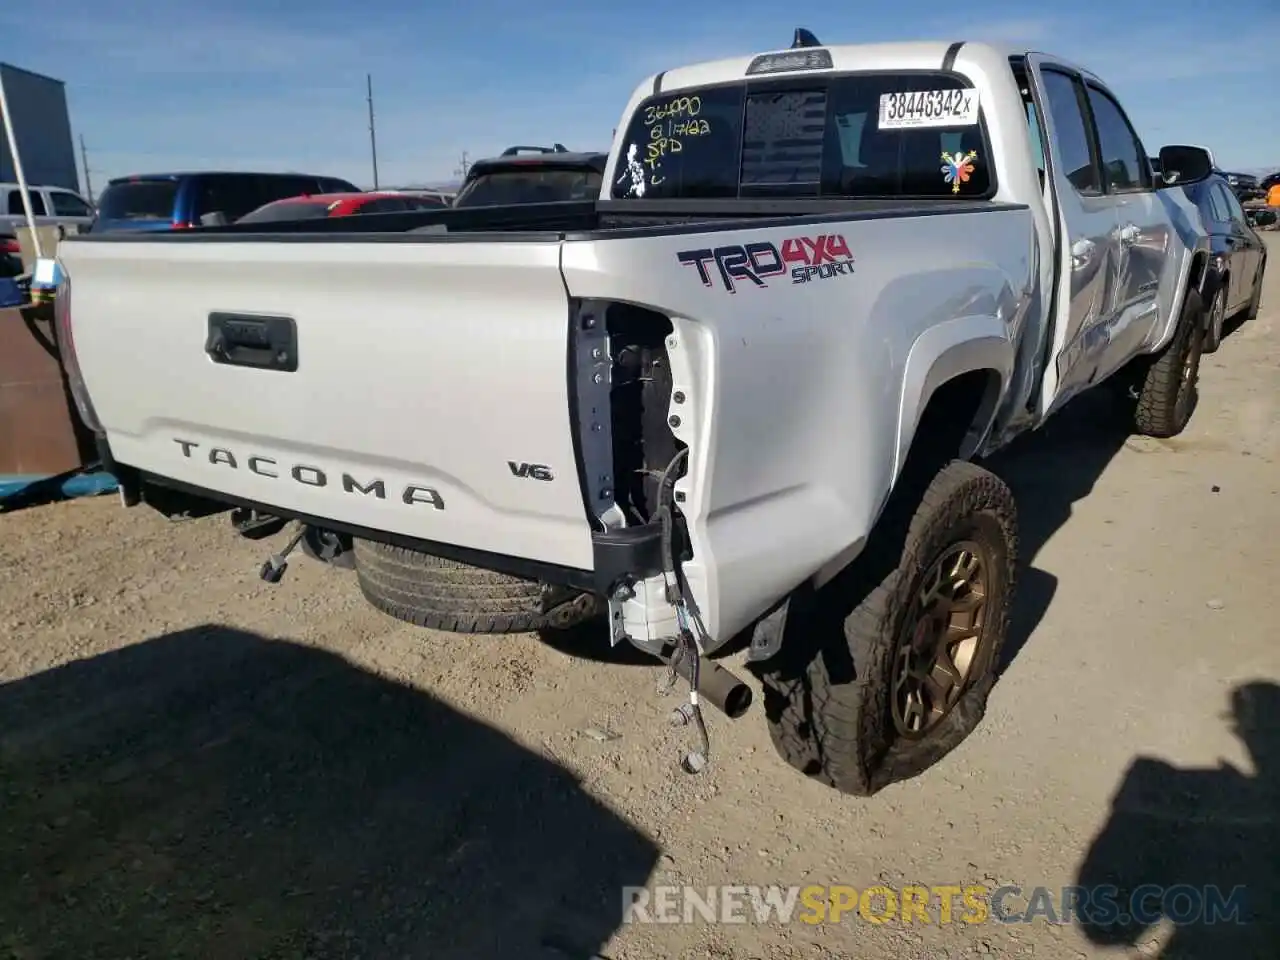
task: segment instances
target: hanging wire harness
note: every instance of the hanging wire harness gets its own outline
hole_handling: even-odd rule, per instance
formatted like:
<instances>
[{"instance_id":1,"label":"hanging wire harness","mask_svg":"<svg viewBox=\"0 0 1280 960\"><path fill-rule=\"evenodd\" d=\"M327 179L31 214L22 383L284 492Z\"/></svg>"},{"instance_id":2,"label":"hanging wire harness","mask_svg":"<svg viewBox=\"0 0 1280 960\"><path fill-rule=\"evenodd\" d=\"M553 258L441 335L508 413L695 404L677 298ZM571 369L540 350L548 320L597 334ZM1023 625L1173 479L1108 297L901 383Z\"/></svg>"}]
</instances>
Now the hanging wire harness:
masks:
<instances>
[{"instance_id":1,"label":"hanging wire harness","mask_svg":"<svg viewBox=\"0 0 1280 960\"><path fill-rule=\"evenodd\" d=\"M691 616L689 593L680 565L680 559L674 535L674 486L677 468L688 458L688 447L677 452L664 470L659 484L657 513L662 529L663 574L666 600L675 608L679 630L679 635L671 639L675 646L668 663L667 690L673 689L679 673L683 672L689 680L689 700L675 709L671 716L673 725L682 726L693 723L698 735L698 749L687 752L680 763L686 773L697 774L706 769L710 762L710 741L699 697L701 659L706 647L706 635L700 617ZM687 670L680 670L686 657L688 664Z\"/></svg>"}]
</instances>

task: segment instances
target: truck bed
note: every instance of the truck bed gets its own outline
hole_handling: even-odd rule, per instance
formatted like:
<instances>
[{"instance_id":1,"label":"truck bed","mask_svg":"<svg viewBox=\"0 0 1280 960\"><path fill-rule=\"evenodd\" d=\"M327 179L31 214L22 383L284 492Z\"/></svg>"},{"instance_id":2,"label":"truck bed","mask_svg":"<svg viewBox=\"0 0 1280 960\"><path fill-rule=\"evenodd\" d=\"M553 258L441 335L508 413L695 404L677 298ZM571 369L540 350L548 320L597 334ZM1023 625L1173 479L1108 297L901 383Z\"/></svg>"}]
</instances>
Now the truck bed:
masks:
<instances>
[{"instance_id":1,"label":"truck bed","mask_svg":"<svg viewBox=\"0 0 1280 960\"><path fill-rule=\"evenodd\" d=\"M273 222L267 232L261 224L233 224L164 233L108 232L77 235L76 242L130 243L279 242L473 242L479 235L501 232L503 241L581 240L623 235L640 236L669 232L672 227L730 230L745 226L768 227L807 220L870 220L894 217L936 216L1020 208L1016 205L989 201L867 199L805 200L785 199L752 201L722 200L635 201L629 200L582 201L373 214Z\"/></svg>"},{"instance_id":2,"label":"truck bed","mask_svg":"<svg viewBox=\"0 0 1280 960\"><path fill-rule=\"evenodd\" d=\"M738 625L757 598L799 581L862 534L891 483L904 383L919 389L924 373L906 370L912 343L928 329L936 337L974 336L966 316L1003 343L1028 288L1036 249L1029 209L991 202L762 202L748 209L699 203L614 203L376 215L273 226L271 235L234 226L158 234L83 234L61 244L79 368L113 461L148 477L224 500L510 572L541 569L549 580L607 590L623 575L650 576L662 570L652 515L618 525L606 516L622 485L662 473L677 445L689 448L687 475L676 489L696 557L683 568L698 592L718 577L716 600L700 599L709 626ZM715 254L768 248L779 261L764 276L734 286ZM667 385L638 400L618 384L631 376L624 353L659 362ZM847 262L792 269L777 251L828 250L827 239L852 252ZM763 583L755 559L761 523L773 526L774 560ZM228 363L219 336L256 363ZM889 451L874 463L848 457L867 448ZM638 437L644 452L640 461L623 449ZM586 340L596 319L609 337ZM831 445L832 431L848 433L847 443Z\"/></svg>"}]
</instances>

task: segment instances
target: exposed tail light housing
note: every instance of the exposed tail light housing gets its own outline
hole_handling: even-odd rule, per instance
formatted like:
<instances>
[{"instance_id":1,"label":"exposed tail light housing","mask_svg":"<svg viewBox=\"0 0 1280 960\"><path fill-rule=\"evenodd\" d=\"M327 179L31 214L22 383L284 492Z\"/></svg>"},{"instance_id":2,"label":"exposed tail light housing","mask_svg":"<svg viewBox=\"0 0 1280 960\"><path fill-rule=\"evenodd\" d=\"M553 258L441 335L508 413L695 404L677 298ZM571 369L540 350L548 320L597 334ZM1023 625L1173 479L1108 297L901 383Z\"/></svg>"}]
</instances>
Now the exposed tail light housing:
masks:
<instances>
[{"instance_id":1,"label":"exposed tail light housing","mask_svg":"<svg viewBox=\"0 0 1280 960\"><path fill-rule=\"evenodd\" d=\"M0 255L10 255L19 256L21 252L20 242L15 238L7 237L0 237Z\"/></svg>"},{"instance_id":2,"label":"exposed tail light housing","mask_svg":"<svg viewBox=\"0 0 1280 960\"><path fill-rule=\"evenodd\" d=\"M73 399L82 420L87 428L97 435L104 432L94 409L82 376L75 347L71 311L71 279L63 267L61 279L56 289L54 305L54 316L58 347L61 361Z\"/></svg>"}]
</instances>

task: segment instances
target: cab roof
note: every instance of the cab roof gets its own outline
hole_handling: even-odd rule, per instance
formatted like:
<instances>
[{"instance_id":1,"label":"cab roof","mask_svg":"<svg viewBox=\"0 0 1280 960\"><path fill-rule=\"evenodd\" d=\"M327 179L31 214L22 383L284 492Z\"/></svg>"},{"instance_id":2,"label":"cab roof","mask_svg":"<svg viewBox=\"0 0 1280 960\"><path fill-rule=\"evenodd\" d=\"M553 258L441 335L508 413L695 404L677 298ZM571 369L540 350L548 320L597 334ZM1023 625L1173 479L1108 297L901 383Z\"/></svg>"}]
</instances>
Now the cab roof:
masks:
<instances>
[{"instance_id":1,"label":"cab roof","mask_svg":"<svg viewBox=\"0 0 1280 960\"><path fill-rule=\"evenodd\" d=\"M1033 46L979 41L947 40L830 45L810 44L685 65L654 75L643 84L654 95L694 87L754 77L763 78L801 76L822 71L843 72L877 70L939 70L954 64L958 58L981 64L986 70L1006 65L1010 58L1035 52ZM1060 57L1049 56L1056 62L1088 75L1089 71ZM767 58L775 58L774 68L757 71L752 65ZM807 57L823 58L821 68L804 64Z\"/></svg>"}]
</instances>

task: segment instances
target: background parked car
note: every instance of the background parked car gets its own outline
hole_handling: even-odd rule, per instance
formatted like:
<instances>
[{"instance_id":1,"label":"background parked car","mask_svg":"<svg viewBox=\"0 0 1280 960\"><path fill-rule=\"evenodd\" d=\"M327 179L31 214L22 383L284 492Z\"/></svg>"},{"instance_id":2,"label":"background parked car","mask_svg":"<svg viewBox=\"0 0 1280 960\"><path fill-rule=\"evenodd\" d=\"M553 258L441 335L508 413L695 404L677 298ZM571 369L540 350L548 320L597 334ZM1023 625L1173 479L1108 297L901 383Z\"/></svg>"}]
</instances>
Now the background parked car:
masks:
<instances>
[{"instance_id":1,"label":"background parked car","mask_svg":"<svg viewBox=\"0 0 1280 960\"><path fill-rule=\"evenodd\" d=\"M1215 172L1226 180L1228 186L1242 204L1265 196L1265 190L1261 188L1258 177L1248 174L1215 170Z\"/></svg>"},{"instance_id":2,"label":"background parked car","mask_svg":"<svg viewBox=\"0 0 1280 960\"><path fill-rule=\"evenodd\" d=\"M508 148L501 156L474 162L454 202L454 207L474 207L495 205L593 200L599 195L608 153L590 152L572 152L558 144L551 148L519 146Z\"/></svg>"},{"instance_id":3,"label":"background parked car","mask_svg":"<svg viewBox=\"0 0 1280 960\"><path fill-rule=\"evenodd\" d=\"M1205 285L1208 330L1203 349L1210 353L1220 346L1227 319L1240 315L1249 320L1257 313L1266 261L1266 248L1261 237L1253 229L1241 204L1225 176L1215 175L1206 180L1184 187L1185 193L1196 204L1210 239L1212 272Z\"/></svg>"},{"instance_id":4,"label":"background parked car","mask_svg":"<svg viewBox=\"0 0 1280 960\"><path fill-rule=\"evenodd\" d=\"M76 193L61 187L28 185L33 212L37 227L62 225L86 228L93 220L94 212L91 204ZM2 182L0 186L0 236L14 236L18 227L26 225L26 215L19 186L16 182Z\"/></svg>"},{"instance_id":5,"label":"background parked car","mask_svg":"<svg viewBox=\"0 0 1280 960\"><path fill-rule=\"evenodd\" d=\"M434 202L440 206L446 207L451 206L456 193L451 191L425 188L388 188L380 191L384 194L410 196L419 198Z\"/></svg>"},{"instance_id":6,"label":"background parked car","mask_svg":"<svg viewBox=\"0 0 1280 960\"><path fill-rule=\"evenodd\" d=\"M270 201L303 194L359 193L358 187L342 179L317 175L233 172L198 172L131 176L112 180L99 198L97 218L91 232L126 230L165 230L191 228L207 223L233 222Z\"/></svg>"},{"instance_id":7,"label":"background parked car","mask_svg":"<svg viewBox=\"0 0 1280 960\"><path fill-rule=\"evenodd\" d=\"M356 214L400 212L433 209L444 209L446 205L441 200L391 192L341 192L290 197L271 202L238 219L236 223L261 223L348 216Z\"/></svg>"}]
</instances>

